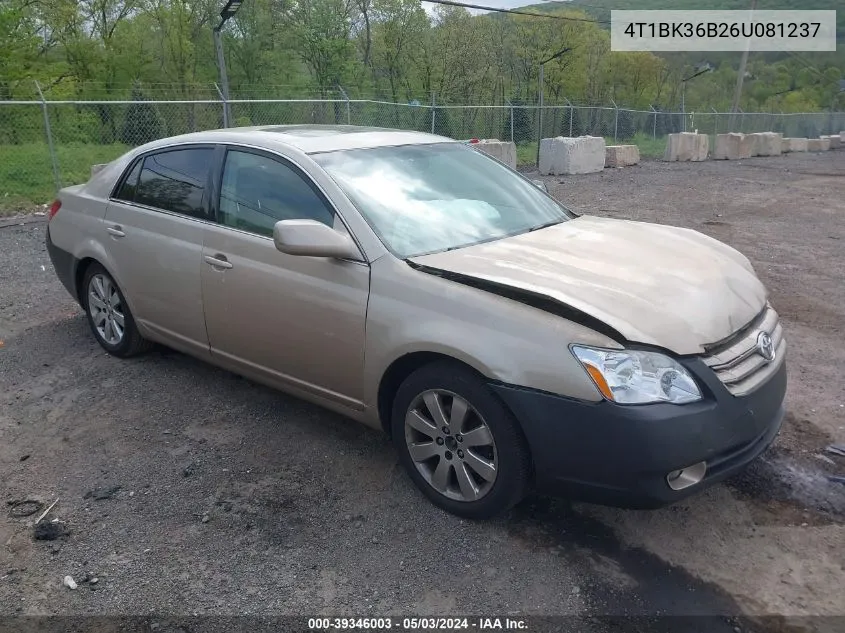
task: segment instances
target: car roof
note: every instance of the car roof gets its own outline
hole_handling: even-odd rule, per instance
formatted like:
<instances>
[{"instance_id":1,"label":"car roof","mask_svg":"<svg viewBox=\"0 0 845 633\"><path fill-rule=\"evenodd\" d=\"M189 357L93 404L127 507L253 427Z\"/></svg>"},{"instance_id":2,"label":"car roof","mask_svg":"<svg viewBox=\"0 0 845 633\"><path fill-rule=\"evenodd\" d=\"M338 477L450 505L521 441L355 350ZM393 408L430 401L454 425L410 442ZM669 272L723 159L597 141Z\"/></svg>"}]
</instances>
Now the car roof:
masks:
<instances>
[{"instance_id":1,"label":"car roof","mask_svg":"<svg viewBox=\"0 0 845 633\"><path fill-rule=\"evenodd\" d=\"M421 132L372 127L341 125L268 125L261 126L230 128L191 133L159 140L144 146L144 150L189 142L201 143L232 142L272 149L281 145L294 147L308 154L340 150L370 148L386 146L415 145L449 142L457 142L450 138Z\"/></svg>"}]
</instances>

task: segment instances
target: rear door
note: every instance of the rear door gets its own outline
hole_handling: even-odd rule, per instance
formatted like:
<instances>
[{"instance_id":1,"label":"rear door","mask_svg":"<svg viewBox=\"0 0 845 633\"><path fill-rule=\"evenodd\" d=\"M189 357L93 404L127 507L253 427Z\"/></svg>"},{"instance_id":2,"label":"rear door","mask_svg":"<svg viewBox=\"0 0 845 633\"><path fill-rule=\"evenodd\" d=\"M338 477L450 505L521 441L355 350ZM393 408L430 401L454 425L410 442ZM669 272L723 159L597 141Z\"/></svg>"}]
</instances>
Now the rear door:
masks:
<instances>
[{"instance_id":1,"label":"rear door","mask_svg":"<svg viewBox=\"0 0 845 633\"><path fill-rule=\"evenodd\" d=\"M104 228L108 235L114 276L124 293L140 328L173 347L201 357L209 357L208 339L204 320L200 277L203 231L209 220L209 177L214 148L210 146L175 146L142 156L128 168L107 209Z\"/></svg>"},{"instance_id":2,"label":"rear door","mask_svg":"<svg viewBox=\"0 0 845 633\"><path fill-rule=\"evenodd\" d=\"M222 167L222 181L215 197L217 223L205 226L202 273L203 300L212 355L241 372L256 375L283 388L304 391L356 409L361 409L366 313L369 290L369 267L367 262L287 255L276 250L272 237L275 222L287 219L314 219L341 231L347 230L330 203L306 173L280 156L230 145L219 157Z\"/></svg>"}]
</instances>

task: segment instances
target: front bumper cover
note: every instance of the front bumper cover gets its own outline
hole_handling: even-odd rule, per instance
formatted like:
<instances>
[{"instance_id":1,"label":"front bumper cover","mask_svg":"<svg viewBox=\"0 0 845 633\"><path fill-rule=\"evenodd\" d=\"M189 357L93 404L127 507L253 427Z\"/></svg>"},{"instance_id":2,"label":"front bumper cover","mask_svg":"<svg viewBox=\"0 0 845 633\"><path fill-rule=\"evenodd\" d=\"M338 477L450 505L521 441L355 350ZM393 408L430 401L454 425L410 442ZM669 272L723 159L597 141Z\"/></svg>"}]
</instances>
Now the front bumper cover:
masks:
<instances>
[{"instance_id":1,"label":"front bumper cover","mask_svg":"<svg viewBox=\"0 0 845 633\"><path fill-rule=\"evenodd\" d=\"M734 397L699 358L678 359L699 380L705 398L700 402L682 405L665 403L625 406L606 401L591 403L503 384L490 385L512 410L521 425L530 447L534 464L536 486L540 491L610 505L641 508L658 507L682 499L737 472L765 451L778 433L784 414L783 404L787 380L784 360L768 381L746 397ZM702 481L684 490L673 491L666 482L668 472L690 466L703 460L707 462L707 471Z\"/></svg>"}]
</instances>

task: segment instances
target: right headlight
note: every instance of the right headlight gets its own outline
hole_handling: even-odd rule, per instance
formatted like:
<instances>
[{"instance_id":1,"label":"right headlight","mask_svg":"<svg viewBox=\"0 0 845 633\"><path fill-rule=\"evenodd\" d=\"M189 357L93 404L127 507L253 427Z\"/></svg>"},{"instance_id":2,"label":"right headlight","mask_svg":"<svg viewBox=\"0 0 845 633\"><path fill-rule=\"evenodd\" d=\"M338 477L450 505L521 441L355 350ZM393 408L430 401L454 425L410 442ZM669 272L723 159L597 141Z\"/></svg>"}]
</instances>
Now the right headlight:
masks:
<instances>
[{"instance_id":1,"label":"right headlight","mask_svg":"<svg viewBox=\"0 0 845 633\"><path fill-rule=\"evenodd\" d=\"M694 379L684 367L670 357L660 353L634 350L610 350L577 345L572 345L571 350L590 376L600 391L607 399L620 404L641 404L659 402L668 402L678 404L694 402L702 399L701 393Z\"/></svg>"}]
</instances>

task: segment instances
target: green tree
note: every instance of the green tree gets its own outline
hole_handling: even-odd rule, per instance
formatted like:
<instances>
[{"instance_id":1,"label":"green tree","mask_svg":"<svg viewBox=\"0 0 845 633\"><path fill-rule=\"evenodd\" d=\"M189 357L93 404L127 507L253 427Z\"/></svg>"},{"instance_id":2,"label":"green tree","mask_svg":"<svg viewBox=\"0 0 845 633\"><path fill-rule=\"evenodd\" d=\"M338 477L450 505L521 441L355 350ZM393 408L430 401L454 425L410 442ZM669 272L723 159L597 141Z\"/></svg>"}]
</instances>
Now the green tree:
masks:
<instances>
[{"instance_id":1,"label":"green tree","mask_svg":"<svg viewBox=\"0 0 845 633\"><path fill-rule=\"evenodd\" d=\"M154 105L148 102L139 88L135 87L132 92L132 104L127 108L120 134L120 141L126 145L135 146L141 145L163 137L165 133L164 125Z\"/></svg>"}]
</instances>

